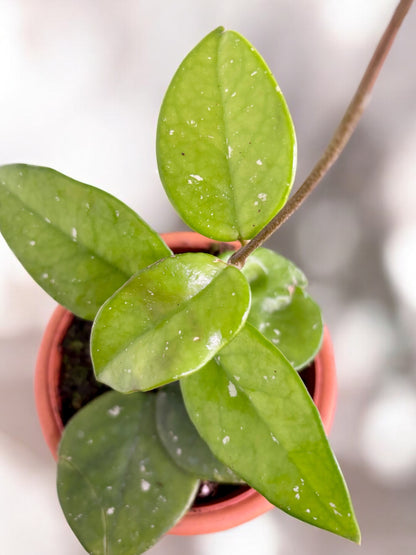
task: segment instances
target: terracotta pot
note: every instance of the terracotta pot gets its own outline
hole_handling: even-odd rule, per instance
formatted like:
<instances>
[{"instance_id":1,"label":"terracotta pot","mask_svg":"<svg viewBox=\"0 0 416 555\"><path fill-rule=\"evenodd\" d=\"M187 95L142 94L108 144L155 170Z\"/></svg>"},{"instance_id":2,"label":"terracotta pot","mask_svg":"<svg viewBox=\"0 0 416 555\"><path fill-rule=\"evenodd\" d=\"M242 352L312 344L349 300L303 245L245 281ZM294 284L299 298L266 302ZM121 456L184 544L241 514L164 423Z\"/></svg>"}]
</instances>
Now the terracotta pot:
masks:
<instances>
[{"instance_id":1,"label":"terracotta pot","mask_svg":"<svg viewBox=\"0 0 416 555\"><path fill-rule=\"evenodd\" d=\"M35 380L35 394L37 410L43 434L49 448L56 460L58 447L63 428L60 412L60 401L58 393L61 359L60 345L73 318L73 314L59 305L52 315L42 339L36 365ZM214 504L208 504L190 509L180 522L171 529L169 533L179 535L191 535L209 533L228 529L246 522L270 510L274 506L252 488L248 490ZM320 413L326 433L330 431L335 410L337 386L333 349L328 330L325 328L322 347L314 361L314 372L312 376L313 388L313 400ZM167 244L176 252L203 251L209 249L213 241L193 232L176 232L162 235Z\"/></svg>"}]
</instances>

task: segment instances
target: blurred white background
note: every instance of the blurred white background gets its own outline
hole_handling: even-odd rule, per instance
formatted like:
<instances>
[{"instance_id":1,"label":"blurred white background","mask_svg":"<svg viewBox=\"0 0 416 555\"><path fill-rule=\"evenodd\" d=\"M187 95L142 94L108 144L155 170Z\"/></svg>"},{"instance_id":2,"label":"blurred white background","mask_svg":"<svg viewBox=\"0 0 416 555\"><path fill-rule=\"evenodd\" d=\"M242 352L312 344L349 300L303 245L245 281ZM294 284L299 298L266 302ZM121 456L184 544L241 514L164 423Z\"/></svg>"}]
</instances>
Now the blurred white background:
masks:
<instances>
[{"instance_id":1,"label":"blurred white background","mask_svg":"<svg viewBox=\"0 0 416 555\"><path fill-rule=\"evenodd\" d=\"M245 35L264 56L285 94L298 132L298 185L322 151L350 99L382 31L396 4L395 0L206 0L118 0L0 0L0 163L23 162L49 166L82 181L106 189L128 203L159 232L184 228L168 203L158 178L154 150L156 121L163 94L179 62L200 39L219 24ZM335 343L340 391L332 443L348 481L364 536L361 549L329 534L296 522L277 510L230 532L194 538L166 537L150 553L161 554L223 555L233 552L264 555L318 554L411 555L416 545L416 223L416 63L416 7L412 8L386 63L365 116L342 157L307 203L269 244L294 260L308 274L312 293L321 305ZM32 380L38 343L54 303L28 278L2 240L0 244L0 544L2 553L13 555L80 555L84 552L72 535L60 511L55 492L55 465L41 437L34 406Z\"/></svg>"}]
</instances>

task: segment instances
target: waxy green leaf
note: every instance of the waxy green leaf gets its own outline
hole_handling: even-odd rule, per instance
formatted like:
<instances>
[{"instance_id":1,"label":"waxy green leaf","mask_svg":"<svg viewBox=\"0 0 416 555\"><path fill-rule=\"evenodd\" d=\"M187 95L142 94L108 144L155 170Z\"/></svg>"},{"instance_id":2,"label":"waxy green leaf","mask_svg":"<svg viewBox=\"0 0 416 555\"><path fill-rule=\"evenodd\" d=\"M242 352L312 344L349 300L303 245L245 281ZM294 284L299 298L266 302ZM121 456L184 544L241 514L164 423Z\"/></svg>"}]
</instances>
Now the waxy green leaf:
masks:
<instances>
[{"instance_id":1,"label":"waxy green leaf","mask_svg":"<svg viewBox=\"0 0 416 555\"><path fill-rule=\"evenodd\" d=\"M299 376L280 352L253 327L248 323L230 344L225 347L218 356L197 373L181 380L182 393L189 414L198 431L217 457L231 468L272 503L291 515L317 526L358 542L360 535L347 489L336 460L327 441L317 410Z\"/></svg>"},{"instance_id":2,"label":"waxy green leaf","mask_svg":"<svg viewBox=\"0 0 416 555\"><path fill-rule=\"evenodd\" d=\"M252 301L248 321L254 326L283 353L295 369L301 369L313 360L320 348L323 335L323 322L320 308L304 290L307 284L305 276L293 263L282 256L270 250L261 248L250 256L242 271L249 281L252 294Z\"/></svg>"},{"instance_id":3,"label":"waxy green leaf","mask_svg":"<svg viewBox=\"0 0 416 555\"><path fill-rule=\"evenodd\" d=\"M112 196L100 190L76 181L48 168L18 164L0 167L0 229L9 245L28 272L47 293L78 316L92 321L100 305L136 272L171 253L160 237L145 224L134 211Z\"/></svg>"},{"instance_id":4,"label":"waxy green leaf","mask_svg":"<svg viewBox=\"0 0 416 555\"><path fill-rule=\"evenodd\" d=\"M148 390L175 380L200 368L237 334L246 320L250 304L250 292L248 282L239 270L210 255L203 253L188 253L167 258L149 267L132 278L102 306L93 325L91 339L91 352L95 372L98 380L119 391Z\"/></svg>"},{"instance_id":5,"label":"waxy green leaf","mask_svg":"<svg viewBox=\"0 0 416 555\"><path fill-rule=\"evenodd\" d=\"M180 519L192 502L197 491L199 482L195 477L176 466L162 445L156 431L155 408L156 395L137 393L128 396L109 391L77 413L65 428L59 450L57 485L60 502L68 522L74 532L87 551L96 555L139 555L152 545Z\"/></svg>"},{"instance_id":6,"label":"waxy green leaf","mask_svg":"<svg viewBox=\"0 0 416 555\"><path fill-rule=\"evenodd\" d=\"M217 240L251 239L280 209L286 201L293 181L296 158L296 146L294 129L284 98L264 61L249 43L238 33L218 28L202 40L183 61L169 87L162 105L158 124L157 153L160 176L170 200L186 223L199 232Z\"/></svg>"},{"instance_id":7,"label":"waxy green leaf","mask_svg":"<svg viewBox=\"0 0 416 555\"><path fill-rule=\"evenodd\" d=\"M184 405L179 383L175 382L160 389L157 394L157 428L161 441L177 465L204 480L228 483L240 483L243 481L238 476L216 458L196 430L189 417Z\"/></svg>"},{"instance_id":8,"label":"waxy green leaf","mask_svg":"<svg viewBox=\"0 0 416 555\"><path fill-rule=\"evenodd\" d=\"M290 304L276 311L268 311L267 298L256 297L257 302L250 313L248 321L254 326L282 352L296 370L301 370L314 359L320 348L323 336L323 325L321 312L319 307L305 291L296 286ZM253 306L255 297L253 292ZM267 309L262 305L263 301Z\"/></svg>"}]
</instances>

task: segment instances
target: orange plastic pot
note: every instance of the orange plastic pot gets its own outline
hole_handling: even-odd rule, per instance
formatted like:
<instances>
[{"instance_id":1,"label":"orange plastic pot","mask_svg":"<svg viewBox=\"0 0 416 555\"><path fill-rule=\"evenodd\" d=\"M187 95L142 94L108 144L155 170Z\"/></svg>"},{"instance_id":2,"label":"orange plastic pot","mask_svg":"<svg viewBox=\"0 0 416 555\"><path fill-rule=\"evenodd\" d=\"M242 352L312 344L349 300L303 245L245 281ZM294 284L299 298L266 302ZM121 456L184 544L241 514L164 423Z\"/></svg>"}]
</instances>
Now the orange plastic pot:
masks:
<instances>
[{"instance_id":1,"label":"orange plastic pot","mask_svg":"<svg viewBox=\"0 0 416 555\"><path fill-rule=\"evenodd\" d=\"M42 339L35 370L35 394L37 410L44 438L55 459L57 458L58 446L63 429L63 425L60 413L59 383L61 363L61 343L73 318L73 314L59 305L53 313ZM169 533L179 535L192 535L210 533L228 529L246 522L270 510L273 506L261 495L252 488L234 496L218 502L191 508L181 521L172 528ZM335 410L337 389L335 365L332 344L328 330L325 328L322 347L314 361L313 390L313 400L320 413L326 433L330 431ZM194 232L177 232L163 235L164 240L174 252L208 251L214 242Z\"/></svg>"}]
</instances>

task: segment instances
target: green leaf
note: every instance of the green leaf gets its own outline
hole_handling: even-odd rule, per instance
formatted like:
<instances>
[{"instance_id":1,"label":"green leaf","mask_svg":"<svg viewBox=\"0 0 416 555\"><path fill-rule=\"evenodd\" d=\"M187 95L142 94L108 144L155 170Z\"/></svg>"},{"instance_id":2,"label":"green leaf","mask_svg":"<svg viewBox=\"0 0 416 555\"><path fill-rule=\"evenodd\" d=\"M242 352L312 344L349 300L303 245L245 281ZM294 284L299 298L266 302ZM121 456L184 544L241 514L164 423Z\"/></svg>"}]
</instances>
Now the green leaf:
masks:
<instances>
[{"instance_id":1,"label":"green leaf","mask_svg":"<svg viewBox=\"0 0 416 555\"><path fill-rule=\"evenodd\" d=\"M183 61L169 87L162 105L158 124L157 153L160 176L170 200L186 223L204 235L219 240L250 239L277 213L286 201L293 181L296 158L296 143L294 129L284 98L263 59L240 34L218 28L202 40Z\"/></svg>"},{"instance_id":2,"label":"green leaf","mask_svg":"<svg viewBox=\"0 0 416 555\"><path fill-rule=\"evenodd\" d=\"M307 284L305 276L292 262L270 250L261 248L248 258L247 262L242 271L249 280L252 294L252 302L248 321L255 327L281 351L296 369L301 369L313 360L320 348L323 335L323 327L322 316L320 308L304 290Z\"/></svg>"},{"instance_id":3,"label":"green leaf","mask_svg":"<svg viewBox=\"0 0 416 555\"><path fill-rule=\"evenodd\" d=\"M198 480L175 465L160 442L156 431L154 395L138 393L128 396L109 391L95 400L77 413L65 428L59 450L57 483L59 499L67 520L72 529L87 551L96 555L139 555L152 545L179 520L191 504L199 485Z\"/></svg>"},{"instance_id":4,"label":"green leaf","mask_svg":"<svg viewBox=\"0 0 416 555\"><path fill-rule=\"evenodd\" d=\"M157 392L157 429L161 440L164 446L178 466L202 479L222 483L242 483L241 479L226 466L217 459L207 445L202 439L191 422L184 405L179 383L175 382L164 387Z\"/></svg>"},{"instance_id":5,"label":"green leaf","mask_svg":"<svg viewBox=\"0 0 416 555\"><path fill-rule=\"evenodd\" d=\"M256 304L262 299L267 299L266 306L270 306L270 311L278 310L291 302L295 287L306 288L308 283L306 277L300 269L288 259L277 253L267 248L258 248L254 253L249 256L242 270L249 282L252 292L257 297ZM221 259L228 260L233 253L229 251L220 255Z\"/></svg>"},{"instance_id":6,"label":"green leaf","mask_svg":"<svg viewBox=\"0 0 416 555\"><path fill-rule=\"evenodd\" d=\"M254 306L255 295L253 293L253 308L247 320L255 327L282 352L296 370L302 369L314 359L320 348L323 336L323 325L321 311L319 307L306 292L296 286L290 304L278 310L267 312L261 304L263 299L256 298L256 305Z\"/></svg>"},{"instance_id":7,"label":"green leaf","mask_svg":"<svg viewBox=\"0 0 416 555\"><path fill-rule=\"evenodd\" d=\"M165 259L140 272L130 280L105 303L98 313L92 329L91 342L91 352L95 372L98 380L119 391L148 390L175 380L200 368L237 334L246 320L250 304L250 292L248 283L243 274L235 268L210 255L203 253L187 253Z\"/></svg>"},{"instance_id":8,"label":"green leaf","mask_svg":"<svg viewBox=\"0 0 416 555\"><path fill-rule=\"evenodd\" d=\"M40 286L57 301L82 318L93 319L99 306L136 272L161 258L168 256L172 253L158 235L145 224L134 211L112 196L100 190L71 179L51 169L17 164L0 167L0 229L9 245L23 265Z\"/></svg>"},{"instance_id":9,"label":"green leaf","mask_svg":"<svg viewBox=\"0 0 416 555\"><path fill-rule=\"evenodd\" d=\"M360 537L346 485L327 440L317 411L299 376L280 352L253 327L247 324L229 345L225 347L217 357L196 374L181 380L182 393L189 414L198 431L217 457L231 468L272 503L291 515L317 526L358 542Z\"/></svg>"}]
</instances>

